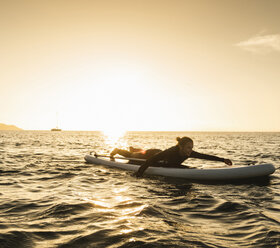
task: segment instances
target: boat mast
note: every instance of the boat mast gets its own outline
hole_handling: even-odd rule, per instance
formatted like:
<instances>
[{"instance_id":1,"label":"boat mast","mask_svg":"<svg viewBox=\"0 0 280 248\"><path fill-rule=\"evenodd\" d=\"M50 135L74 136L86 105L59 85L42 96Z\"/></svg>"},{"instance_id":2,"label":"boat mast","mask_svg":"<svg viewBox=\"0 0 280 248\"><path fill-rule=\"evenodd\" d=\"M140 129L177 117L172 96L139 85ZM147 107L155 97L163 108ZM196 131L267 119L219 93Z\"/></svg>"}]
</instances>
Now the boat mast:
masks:
<instances>
[{"instance_id":1,"label":"boat mast","mask_svg":"<svg viewBox=\"0 0 280 248\"><path fill-rule=\"evenodd\" d=\"M56 127L58 130L58 112L56 112Z\"/></svg>"}]
</instances>

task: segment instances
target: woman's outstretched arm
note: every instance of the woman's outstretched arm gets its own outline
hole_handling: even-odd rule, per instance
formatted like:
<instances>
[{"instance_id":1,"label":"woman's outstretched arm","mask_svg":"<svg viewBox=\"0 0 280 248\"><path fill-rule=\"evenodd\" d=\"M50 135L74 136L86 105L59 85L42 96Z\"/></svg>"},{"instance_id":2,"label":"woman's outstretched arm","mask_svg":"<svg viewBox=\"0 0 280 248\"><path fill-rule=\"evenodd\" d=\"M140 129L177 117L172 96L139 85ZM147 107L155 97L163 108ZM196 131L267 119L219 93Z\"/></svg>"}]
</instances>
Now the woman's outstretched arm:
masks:
<instances>
[{"instance_id":1,"label":"woman's outstretched arm","mask_svg":"<svg viewBox=\"0 0 280 248\"><path fill-rule=\"evenodd\" d=\"M213 161L220 161L226 163L228 165L232 165L232 164L231 160L223 158L216 156L204 154L194 151L193 150L190 156L190 157L195 158L203 159Z\"/></svg>"}]
</instances>

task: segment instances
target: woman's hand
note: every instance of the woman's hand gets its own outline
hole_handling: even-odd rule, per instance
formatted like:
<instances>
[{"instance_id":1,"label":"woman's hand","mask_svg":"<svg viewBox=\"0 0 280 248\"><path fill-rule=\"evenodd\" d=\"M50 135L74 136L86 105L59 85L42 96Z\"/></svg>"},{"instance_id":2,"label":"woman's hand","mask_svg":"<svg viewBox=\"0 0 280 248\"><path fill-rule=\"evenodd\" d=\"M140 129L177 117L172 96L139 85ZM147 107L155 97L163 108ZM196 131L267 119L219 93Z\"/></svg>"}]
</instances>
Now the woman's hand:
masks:
<instances>
[{"instance_id":1,"label":"woman's hand","mask_svg":"<svg viewBox=\"0 0 280 248\"><path fill-rule=\"evenodd\" d=\"M224 161L227 165L231 166L232 165L232 161L228 159L224 159Z\"/></svg>"}]
</instances>

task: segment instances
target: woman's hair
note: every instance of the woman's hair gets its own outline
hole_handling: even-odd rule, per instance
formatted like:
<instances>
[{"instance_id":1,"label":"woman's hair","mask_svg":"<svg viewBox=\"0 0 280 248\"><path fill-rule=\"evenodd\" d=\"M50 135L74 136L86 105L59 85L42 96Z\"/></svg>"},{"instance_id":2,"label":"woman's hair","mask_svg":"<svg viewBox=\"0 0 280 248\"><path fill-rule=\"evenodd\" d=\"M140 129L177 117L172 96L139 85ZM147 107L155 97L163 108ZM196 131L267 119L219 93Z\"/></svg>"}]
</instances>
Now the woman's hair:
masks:
<instances>
[{"instance_id":1,"label":"woman's hair","mask_svg":"<svg viewBox=\"0 0 280 248\"><path fill-rule=\"evenodd\" d=\"M186 144L191 142L192 144L193 142L194 141L190 138L185 136L186 137L179 138L181 137L177 137L176 139L178 142L177 146L178 145L183 146Z\"/></svg>"}]
</instances>

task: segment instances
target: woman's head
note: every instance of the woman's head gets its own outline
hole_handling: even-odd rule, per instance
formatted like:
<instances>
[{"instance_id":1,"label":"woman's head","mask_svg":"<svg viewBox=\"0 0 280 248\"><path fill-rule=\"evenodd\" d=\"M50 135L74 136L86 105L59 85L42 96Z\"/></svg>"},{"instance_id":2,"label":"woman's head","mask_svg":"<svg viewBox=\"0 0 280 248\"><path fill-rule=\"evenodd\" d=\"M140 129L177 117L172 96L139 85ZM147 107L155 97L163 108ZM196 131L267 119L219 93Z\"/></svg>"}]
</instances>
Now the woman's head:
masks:
<instances>
[{"instance_id":1,"label":"woman's head","mask_svg":"<svg viewBox=\"0 0 280 248\"><path fill-rule=\"evenodd\" d=\"M191 153L193 148L193 140L191 138L187 137L181 137L183 138L177 137L176 139L178 143L177 145L179 146L180 150L181 153L185 155L190 156Z\"/></svg>"}]
</instances>

